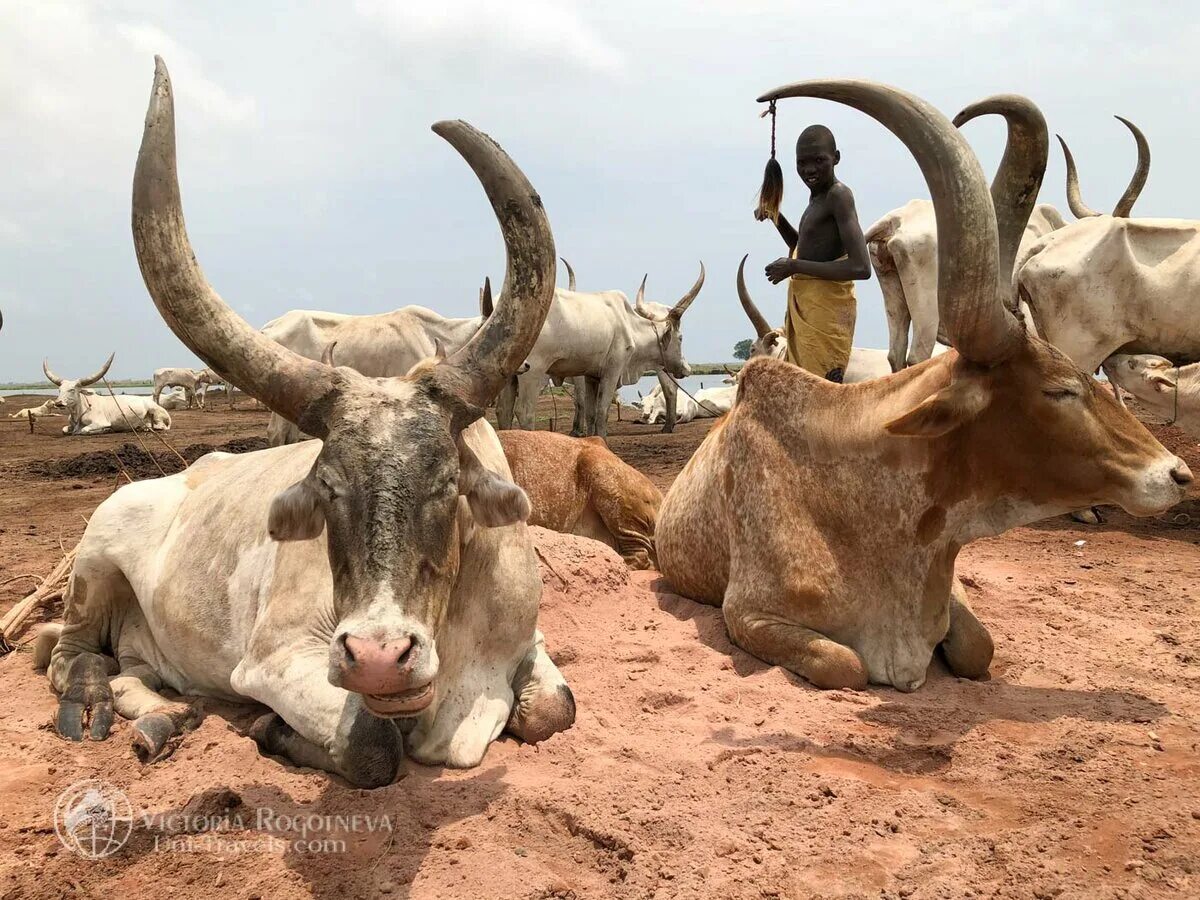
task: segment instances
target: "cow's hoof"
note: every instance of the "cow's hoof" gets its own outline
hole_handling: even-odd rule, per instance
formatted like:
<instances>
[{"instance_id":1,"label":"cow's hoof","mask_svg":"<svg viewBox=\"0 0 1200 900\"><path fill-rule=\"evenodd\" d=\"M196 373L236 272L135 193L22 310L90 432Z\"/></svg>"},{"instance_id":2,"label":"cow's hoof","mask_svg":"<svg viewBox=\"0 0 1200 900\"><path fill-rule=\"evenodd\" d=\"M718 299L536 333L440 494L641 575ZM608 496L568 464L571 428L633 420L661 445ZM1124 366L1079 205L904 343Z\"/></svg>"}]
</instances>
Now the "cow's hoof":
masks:
<instances>
[{"instance_id":1,"label":"cow's hoof","mask_svg":"<svg viewBox=\"0 0 1200 900\"><path fill-rule=\"evenodd\" d=\"M278 755L280 751L280 738L284 722L278 714L271 712L258 717L250 727L247 733L250 738L254 740L261 750L269 755Z\"/></svg>"},{"instance_id":2,"label":"cow's hoof","mask_svg":"<svg viewBox=\"0 0 1200 900\"><path fill-rule=\"evenodd\" d=\"M113 693L108 680L108 667L104 658L98 654L82 653L72 660L67 673L66 686L61 695L55 725L57 733L70 741L83 741L86 728L89 739L96 741L104 740L110 732L113 722Z\"/></svg>"},{"instance_id":3,"label":"cow's hoof","mask_svg":"<svg viewBox=\"0 0 1200 900\"><path fill-rule=\"evenodd\" d=\"M164 712L153 712L141 716L133 724L133 750L142 764L154 763L170 756L180 744L178 729L171 717Z\"/></svg>"},{"instance_id":4,"label":"cow's hoof","mask_svg":"<svg viewBox=\"0 0 1200 900\"><path fill-rule=\"evenodd\" d=\"M1070 518L1077 522L1089 525L1101 525L1103 521L1097 508L1093 507L1088 509L1080 510L1070 513Z\"/></svg>"}]
</instances>

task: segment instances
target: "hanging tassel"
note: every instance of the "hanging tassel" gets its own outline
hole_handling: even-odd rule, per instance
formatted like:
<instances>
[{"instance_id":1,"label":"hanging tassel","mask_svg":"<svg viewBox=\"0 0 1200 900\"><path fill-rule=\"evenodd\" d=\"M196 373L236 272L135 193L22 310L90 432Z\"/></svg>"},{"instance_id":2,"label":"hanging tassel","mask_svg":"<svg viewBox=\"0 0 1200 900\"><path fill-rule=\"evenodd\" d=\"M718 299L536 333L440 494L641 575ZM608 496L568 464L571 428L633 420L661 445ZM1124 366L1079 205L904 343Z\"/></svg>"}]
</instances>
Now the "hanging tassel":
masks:
<instances>
[{"instance_id":1,"label":"hanging tassel","mask_svg":"<svg viewBox=\"0 0 1200 900\"><path fill-rule=\"evenodd\" d=\"M776 102L771 100L769 107L760 117L771 115L771 155L765 169L757 207L754 214L758 221L769 219L773 222L777 222L783 195L783 174L781 166L776 157Z\"/></svg>"}]
</instances>

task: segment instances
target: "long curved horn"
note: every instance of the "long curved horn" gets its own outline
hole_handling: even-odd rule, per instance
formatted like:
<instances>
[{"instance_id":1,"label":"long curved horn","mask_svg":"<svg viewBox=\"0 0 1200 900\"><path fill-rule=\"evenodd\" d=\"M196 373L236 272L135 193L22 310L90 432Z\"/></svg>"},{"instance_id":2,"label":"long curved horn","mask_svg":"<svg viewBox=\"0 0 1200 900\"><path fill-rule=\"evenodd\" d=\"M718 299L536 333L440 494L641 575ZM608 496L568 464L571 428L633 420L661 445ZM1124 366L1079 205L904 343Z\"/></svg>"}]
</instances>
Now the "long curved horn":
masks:
<instances>
[{"instance_id":1,"label":"long curved horn","mask_svg":"<svg viewBox=\"0 0 1200 900\"><path fill-rule=\"evenodd\" d=\"M683 315L699 293L705 281L705 268L702 260L700 263L700 272L696 281L686 294L674 305L669 314L671 318L678 319Z\"/></svg>"},{"instance_id":2,"label":"long curved horn","mask_svg":"<svg viewBox=\"0 0 1200 900\"><path fill-rule=\"evenodd\" d=\"M485 278L484 286L480 290L480 304L481 314L485 320L491 316L494 310L494 304L492 292L490 284L490 276Z\"/></svg>"},{"instance_id":3,"label":"long curved horn","mask_svg":"<svg viewBox=\"0 0 1200 900\"><path fill-rule=\"evenodd\" d=\"M568 275L568 290L573 292L576 291L576 278L575 273L571 265L565 258L560 258L566 268Z\"/></svg>"},{"instance_id":4,"label":"long curved horn","mask_svg":"<svg viewBox=\"0 0 1200 900\"><path fill-rule=\"evenodd\" d=\"M87 377L79 379L78 383L81 388L93 384L103 378L107 373L115 357L115 351L108 358L101 368L93 374Z\"/></svg>"},{"instance_id":5,"label":"long curved horn","mask_svg":"<svg viewBox=\"0 0 1200 900\"><path fill-rule=\"evenodd\" d=\"M461 120L437 122L432 130L452 145L472 168L489 198L506 245L507 267L503 290L492 313L468 343L433 371L447 389L477 408L486 408L530 354L554 298L556 259L554 240L540 197L518 167L494 140Z\"/></svg>"},{"instance_id":6,"label":"long curved horn","mask_svg":"<svg viewBox=\"0 0 1200 900\"><path fill-rule=\"evenodd\" d=\"M996 114L1003 116L1008 124L1005 150L991 185L992 202L997 224L999 247L999 276L1004 297L1012 293L1012 273L1022 237L1037 200L1045 172L1049 151L1049 135L1045 119L1039 108L1028 97L1012 94L1002 94L989 97L968 106L954 117L953 124L960 129L967 122L981 115Z\"/></svg>"},{"instance_id":7,"label":"long curved horn","mask_svg":"<svg viewBox=\"0 0 1200 900\"><path fill-rule=\"evenodd\" d=\"M648 309L644 306L645 298L645 289L648 273L644 275L635 298L635 312L645 318L653 318Z\"/></svg>"},{"instance_id":8,"label":"long curved horn","mask_svg":"<svg viewBox=\"0 0 1200 900\"><path fill-rule=\"evenodd\" d=\"M166 323L181 341L209 366L228 375L237 386L307 433L323 438L328 432L318 401L334 388L333 370L316 361L305 359L253 329L223 301L207 280L194 255L187 235L177 175L174 103L169 75L162 59L156 56L156 71L134 177L132 203L132 230L136 253L147 290Z\"/></svg>"},{"instance_id":9,"label":"long curved horn","mask_svg":"<svg viewBox=\"0 0 1200 900\"><path fill-rule=\"evenodd\" d=\"M1147 139L1138 127L1128 120L1120 116L1114 116L1130 130L1134 137L1137 148L1137 162L1135 171L1126 189L1112 211L1113 217L1128 217L1131 211L1147 181L1150 167L1150 151Z\"/></svg>"},{"instance_id":10,"label":"long curved horn","mask_svg":"<svg viewBox=\"0 0 1200 900\"><path fill-rule=\"evenodd\" d=\"M788 97L817 97L843 103L870 115L899 137L915 158L931 191L938 231L938 291L940 318L954 345L963 356L982 365L993 365L1006 359L1024 338L1016 319L1005 309L999 289L998 240L996 218L980 164L964 138L939 111L922 99L892 87L869 81L832 80L803 82L778 88L757 98L762 102Z\"/></svg>"},{"instance_id":11,"label":"long curved horn","mask_svg":"<svg viewBox=\"0 0 1200 900\"><path fill-rule=\"evenodd\" d=\"M1062 136L1055 134L1063 150L1066 168L1066 191L1068 206L1073 215L1079 219L1094 217L1101 215L1098 211L1092 209L1082 201L1078 174L1073 155Z\"/></svg>"},{"instance_id":12,"label":"long curved horn","mask_svg":"<svg viewBox=\"0 0 1200 900\"><path fill-rule=\"evenodd\" d=\"M44 359L43 362L43 371L47 379L53 384L57 386L61 385L64 379L54 373L48 366L48 360Z\"/></svg>"},{"instance_id":13,"label":"long curved horn","mask_svg":"<svg viewBox=\"0 0 1200 900\"><path fill-rule=\"evenodd\" d=\"M760 339L764 337L772 330L768 322L755 305L748 291L744 277L744 266L748 258L748 253L742 259L739 265L737 275L737 291L743 309L755 329L756 335Z\"/></svg>"}]
</instances>

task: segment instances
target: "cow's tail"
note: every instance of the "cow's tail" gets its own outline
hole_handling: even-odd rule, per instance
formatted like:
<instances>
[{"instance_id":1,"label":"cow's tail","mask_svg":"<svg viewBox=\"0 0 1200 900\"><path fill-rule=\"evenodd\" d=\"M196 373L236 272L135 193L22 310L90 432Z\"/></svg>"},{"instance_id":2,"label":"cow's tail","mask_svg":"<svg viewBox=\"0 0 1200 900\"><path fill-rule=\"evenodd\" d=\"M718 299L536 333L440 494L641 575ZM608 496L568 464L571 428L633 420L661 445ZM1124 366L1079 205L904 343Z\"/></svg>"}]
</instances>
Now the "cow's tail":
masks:
<instances>
[{"instance_id":1,"label":"cow's tail","mask_svg":"<svg viewBox=\"0 0 1200 900\"><path fill-rule=\"evenodd\" d=\"M57 623L44 624L36 636L33 643L33 669L38 670L44 670L49 666L51 655L58 642L63 626Z\"/></svg>"}]
</instances>

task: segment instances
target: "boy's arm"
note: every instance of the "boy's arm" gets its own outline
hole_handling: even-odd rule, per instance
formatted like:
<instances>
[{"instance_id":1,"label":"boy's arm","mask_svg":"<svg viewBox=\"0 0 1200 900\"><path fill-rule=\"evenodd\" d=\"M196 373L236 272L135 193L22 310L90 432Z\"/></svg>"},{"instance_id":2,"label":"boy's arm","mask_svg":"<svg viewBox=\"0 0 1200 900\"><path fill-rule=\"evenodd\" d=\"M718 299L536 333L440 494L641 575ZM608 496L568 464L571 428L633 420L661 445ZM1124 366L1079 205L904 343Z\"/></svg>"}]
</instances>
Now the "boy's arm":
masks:
<instances>
[{"instance_id":1,"label":"boy's arm","mask_svg":"<svg viewBox=\"0 0 1200 900\"><path fill-rule=\"evenodd\" d=\"M866 243L857 216L853 196L848 187L835 192L830 196L831 210L835 218L846 254L846 258L825 262L802 260L789 260L773 263L766 268L768 277L775 285L794 274L804 274L828 280L862 280L870 278L871 270Z\"/></svg>"},{"instance_id":2,"label":"boy's arm","mask_svg":"<svg viewBox=\"0 0 1200 900\"><path fill-rule=\"evenodd\" d=\"M795 248L798 237L797 231L787 220L781 211L779 212L775 224L777 230L787 246L789 253Z\"/></svg>"}]
</instances>

